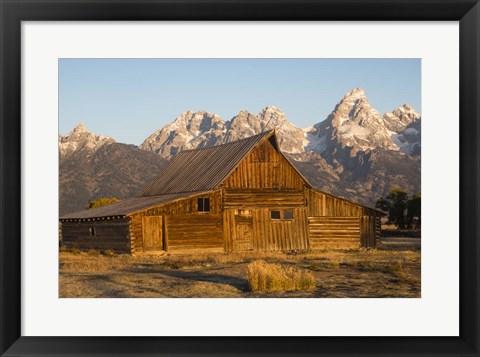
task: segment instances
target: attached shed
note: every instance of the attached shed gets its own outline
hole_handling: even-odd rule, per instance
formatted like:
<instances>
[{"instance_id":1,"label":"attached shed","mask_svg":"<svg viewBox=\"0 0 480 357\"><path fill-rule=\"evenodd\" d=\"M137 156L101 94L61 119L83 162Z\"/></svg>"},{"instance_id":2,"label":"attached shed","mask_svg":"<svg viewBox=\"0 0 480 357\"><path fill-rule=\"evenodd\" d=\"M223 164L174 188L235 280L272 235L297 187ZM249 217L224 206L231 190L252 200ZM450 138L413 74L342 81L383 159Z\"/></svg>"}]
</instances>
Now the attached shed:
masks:
<instances>
[{"instance_id":1,"label":"attached shed","mask_svg":"<svg viewBox=\"0 0 480 357\"><path fill-rule=\"evenodd\" d=\"M314 188L297 170L281 152L273 130L244 139L222 145L179 152L157 178L143 189L139 196L106 206L65 215L60 218L62 242L66 247L84 249L109 249L134 255L153 252L217 251L221 252L290 250L373 247L380 243L380 222L381 212L323 192Z\"/></svg>"}]
</instances>

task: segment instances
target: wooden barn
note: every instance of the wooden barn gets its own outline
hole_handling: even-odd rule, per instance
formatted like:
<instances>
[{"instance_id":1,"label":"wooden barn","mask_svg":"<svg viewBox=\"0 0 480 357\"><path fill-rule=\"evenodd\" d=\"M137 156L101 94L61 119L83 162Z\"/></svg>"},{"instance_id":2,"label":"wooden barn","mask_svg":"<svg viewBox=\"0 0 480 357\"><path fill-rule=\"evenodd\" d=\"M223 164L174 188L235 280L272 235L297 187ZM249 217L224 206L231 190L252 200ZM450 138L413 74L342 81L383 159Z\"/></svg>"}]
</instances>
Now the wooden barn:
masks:
<instances>
[{"instance_id":1,"label":"wooden barn","mask_svg":"<svg viewBox=\"0 0 480 357\"><path fill-rule=\"evenodd\" d=\"M380 222L381 212L326 193L312 187L281 152L273 130L248 138L217 146L184 151L178 153L160 175L136 197L105 206L65 215L60 218L60 234L62 242L67 248L90 249L107 249L135 255L158 252L215 251L223 252L244 251L262 251L374 247L380 242Z\"/></svg>"}]
</instances>

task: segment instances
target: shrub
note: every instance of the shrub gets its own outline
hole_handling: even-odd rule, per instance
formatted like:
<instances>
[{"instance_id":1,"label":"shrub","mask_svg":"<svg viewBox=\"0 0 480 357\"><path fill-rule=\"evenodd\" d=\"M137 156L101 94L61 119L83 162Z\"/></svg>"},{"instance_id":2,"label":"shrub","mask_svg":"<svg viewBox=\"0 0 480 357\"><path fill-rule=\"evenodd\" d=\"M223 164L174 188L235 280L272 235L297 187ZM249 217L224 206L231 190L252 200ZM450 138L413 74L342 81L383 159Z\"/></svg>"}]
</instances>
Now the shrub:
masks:
<instances>
[{"instance_id":1,"label":"shrub","mask_svg":"<svg viewBox=\"0 0 480 357\"><path fill-rule=\"evenodd\" d=\"M116 197L108 198L103 197L89 202L88 206L86 207L87 209L96 208L112 204L113 203L115 203L119 201Z\"/></svg>"},{"instance_id":2,"label":"shrub","mask_svg":"<svg viewBox=\"0 0 480 357\"><path fill-rule=\"evenodd\" d=\"M315 288L315 281L311 272L296 269L289 267L283 267L277 264L270 264L260 260L261 261L254 261L247 266L247 275L250 288L253 291L281 291L304 290L311 290Z\"/></svg>"}]
</instances>

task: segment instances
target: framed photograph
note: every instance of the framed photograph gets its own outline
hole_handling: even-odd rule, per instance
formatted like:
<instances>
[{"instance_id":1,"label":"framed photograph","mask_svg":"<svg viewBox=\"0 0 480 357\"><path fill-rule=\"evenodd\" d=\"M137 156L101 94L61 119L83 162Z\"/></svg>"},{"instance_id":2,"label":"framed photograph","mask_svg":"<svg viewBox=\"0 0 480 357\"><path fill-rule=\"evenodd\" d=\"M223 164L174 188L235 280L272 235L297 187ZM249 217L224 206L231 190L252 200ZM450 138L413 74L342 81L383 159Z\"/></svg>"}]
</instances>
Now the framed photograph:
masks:
<instances>
[{"instance_id":1,"label":"framed photograph","mask_svg":"<svg viewBox=\"0 0 480 357\"><path fill-rule=\"evenodd\" d=\"M479 52L480 6L477 1L337 1L224 1L188 1L180 3L161 1L20 2L0 0L1 6L1 261L0 350L2 356L43 355L333 355L424 355L479 356L479 116Z\"/></svg>"}]
</instances>

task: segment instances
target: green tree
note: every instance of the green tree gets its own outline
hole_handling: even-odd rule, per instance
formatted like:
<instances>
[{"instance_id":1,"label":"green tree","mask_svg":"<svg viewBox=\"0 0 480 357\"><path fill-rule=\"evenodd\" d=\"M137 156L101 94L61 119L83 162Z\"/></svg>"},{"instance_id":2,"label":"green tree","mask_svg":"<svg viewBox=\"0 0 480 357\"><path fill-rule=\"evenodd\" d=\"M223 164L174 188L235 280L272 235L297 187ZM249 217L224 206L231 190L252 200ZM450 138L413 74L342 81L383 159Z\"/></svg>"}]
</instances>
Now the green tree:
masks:
<instances>
[{"instance_id":1,"label":"green tree","mask_svg":"<svg viewBox=\"0 0 480 357\"><path fill-rule=\"evenodd\" d=\"M410 228L417 229L421 229L421 195L422 194L418 193L414 195L413 194L412 198L407 201L407 211L406 216L407 226Z\"/></svg>"},{"instance_id":2,"label":"green tree","mask_svg":"<svg viewBox=\"0 0 480 357\"><path fill-rule=\"evenodd\" d=\"M107 198L103 197L105 198L100 198L89 202L88 206L86 208L88 209L95 208L108 205L119 201L118 199L114 197L112 198Z\"/></svg>"},{"instance_id":3,"label":"green tree","mask_svg":"<svg viewBox=\"0 0 480 357\"><path fill-rule=\"evenodd\" d=\"M376 203L376 207L383 211L388 213L388 223L396 225L400 229L405 229L407 224L406 219L407 201L408 195L406 191L400 188L394 188L389 191L388 195L384 198L380 198Z\"/></svg>"}]
</instances>

